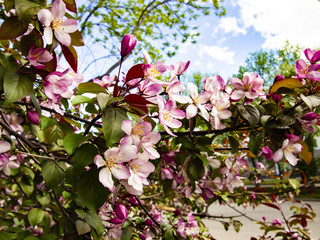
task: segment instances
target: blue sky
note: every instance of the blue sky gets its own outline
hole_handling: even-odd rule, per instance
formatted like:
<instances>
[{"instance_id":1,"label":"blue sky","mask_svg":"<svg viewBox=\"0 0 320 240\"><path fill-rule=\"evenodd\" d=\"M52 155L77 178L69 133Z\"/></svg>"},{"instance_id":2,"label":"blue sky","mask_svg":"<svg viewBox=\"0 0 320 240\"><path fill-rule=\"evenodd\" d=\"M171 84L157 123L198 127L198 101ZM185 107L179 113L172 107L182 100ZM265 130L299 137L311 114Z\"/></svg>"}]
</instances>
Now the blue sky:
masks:
<instances>
[{"instance_id":1,"label":"blue sky","mask_svg":"<svg viewBox=\"0 0 320 240\"><path fill-rule=\"evenodd\" d=\"M316 48L320 48L320 32L318 28L320 25L320 2L316 0L225 0L224 5L228 13L223 17L219 18L213 15L200 18L200 31L201 35L196 45L192 45L188 43L181 47L180 51L174 59L169 59L170 62L191 60L189 72L198 71L205 73L212 74L218 73L226 80L238 71L240 65L243 65L245 60L249 53L261 49L266 50L273 49L277 49L284 46L286 39L292 44L298 44L305 47Z\"/></svg>"},{"instance_id":2,"label":"blue sky","mask_svg":"<svg viewBox=\"0 0 320 240\"><path fill-rule=\"evenodd\" d=\"M177 61L192 61L186 74L191 74L196 71L209 74L219 74L226 80L234 74L238 72L239 66L244 64L245 60L249 53L261 49L266 50L273 49L277 49L284 46L286 39L292 44L298 44L305 47L314 48L320 48L320 32L318 29L320 25L320 2L317 0L224 0L224 5L228 14L220 18L213 14L201 17L195 24L201 26L198 30L201 34L196 45L189 42L180 45L180 50L176 56L165 61L166 64L173 64ZM84 74L86 79L90 79L93 73L96 75L97 68L102 70L97 74L101 74L106 71L100 67L103 66L107 69L114 62L102 61L93 65ZM84 50L78 51L80 59L84 57L89 61L90 55ZM95 57L98 58L99 51L94 51ZM83 70L85 65L80 65L78 69ZM131 65L127 61L124 65ZM116 74L117 70L112 73Z\"/></svg>"}]
</instances>

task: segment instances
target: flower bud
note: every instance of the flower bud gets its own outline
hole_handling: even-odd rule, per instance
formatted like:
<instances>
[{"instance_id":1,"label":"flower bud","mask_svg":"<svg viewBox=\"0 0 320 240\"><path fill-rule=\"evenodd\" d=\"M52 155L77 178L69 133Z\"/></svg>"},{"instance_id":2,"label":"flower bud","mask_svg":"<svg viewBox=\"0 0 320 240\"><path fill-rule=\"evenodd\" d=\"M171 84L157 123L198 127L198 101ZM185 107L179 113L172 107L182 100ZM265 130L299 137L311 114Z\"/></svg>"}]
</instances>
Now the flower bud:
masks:
<instances>
[{"instance_id":1,"label":"flower bud","mask_svg":"<svg viewBox=\"0 0 320 240\"><path fill-rule=\"evenodd\" d=\"M318 116L318 114L314 112L310 112L305 114L300 118L303 120L311 121L316 119Z\"/></svg>"},{"instance_id":2,"label":"flower bud","mask_svg":"<svg viewBox=\"0 0 320 240\"><path fill-rule=\"evenodd\" d=\"M279 81L283 80L286 78L282 75L281 74L277 75L274 79L274 83L275 83Z\"/></svg>"},{"instance_id":3,"label":"flower bud","mask_svg":"<svg viewBox=\"0 0 320 240\"><path fill-rule=\"evenodd\" d=\"M123 58L130 54L131 52L134 48L137 42L137 41L136 37L132 34L126 34L123 38L121 42L121 57Z\"/></svg>"},{"instance_id":4,"label":"flower bud","mask_svg":"<svg viewBox=\"0 0 320 240\"><path fill-rule=\"evenodd\" d=\"M26 115L28 120L33 124L40 124L40 120L39 116L37 112L33 110L29 110Z\"/></svg>"},{"instance_id":5,"label":"flower bud","mask_svg":"<svg viewBox=\"0 0 320 240\"><path fill-rule=\"evenodd\" d=\"M118 218L122 220L125 220L127 217L127 209L125 205L121 204L116 204L115 209L115 213Z\"/></svg>"},{"instance_id":6,"label":"flower bud","mask_svg":"<svg viewBox=\"0 0 320 240\"><path fill-rule=\"evenodd\" d=\"M153 224L152 220L151 219L147 219L145 222L145 225L150 226L154 225Z\"/></svg>"},{"instance_id":7,"label":"flower bud","mask_svg":"<svg viewBox=\"0 0 320 240\"><path fill-rule=\"evenodd\" d=\"M282 97L282 96L277 94L273 94L272 97L273 100L277 103L281 101Z\"/></svg>"},{"instance_id":8,"label":"flower bud","mask_svg":"<svg viewBox=\"0 0 320 240\"><path fill-rule=\"evenodd\" d=\"M130 197L129 202L132 206L139 206L139 204L135 197L131 196L133 197Z\"/></svg>"}]
</instances>

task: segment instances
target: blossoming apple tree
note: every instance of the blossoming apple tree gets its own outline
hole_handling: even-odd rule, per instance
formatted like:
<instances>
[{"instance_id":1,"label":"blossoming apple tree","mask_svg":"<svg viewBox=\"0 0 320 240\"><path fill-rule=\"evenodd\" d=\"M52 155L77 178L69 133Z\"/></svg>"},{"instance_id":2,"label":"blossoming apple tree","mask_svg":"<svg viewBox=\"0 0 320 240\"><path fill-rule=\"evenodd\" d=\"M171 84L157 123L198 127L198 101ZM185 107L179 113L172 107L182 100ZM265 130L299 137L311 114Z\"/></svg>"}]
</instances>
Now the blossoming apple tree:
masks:
<instances>
[{"instance_id":1,"label":"blossoming apple tree","mask_svg":"<svg viewBox=\"0 0 320 240\"><path fill-rule=\"evenodd\" d=\"M77 23L71 16L76 10L75 2L71 0L55 0L49 7L42 1L4 1L1 16L3 20L0 29L0 102L0 167L1 173L0 202L1 216L0 239L214 239L201 220L207 218L219 221L227 228L232 224L238 232L242 224L235 217L219 218L208 214L208 206L215 202L226 205L235 204L250 207L262 204L281 212L284 219L266 219L262 216L257 222L262 227L261 235L251 239L266 239L271 231L277 239L310 239L307 222L315 217L311 205L293 200L301 187L306 187L311 183L290 178L290 172L284 172L281 176L275 175L274 166L281 161L294 170L298 161L310 162L313 158L304 139L304 132L315 132L319 125L320 85L320 51L308 49L304 52L307 60L300 59L295 66L296 75L288 79L278 76L268 92L263 87L264 80L255 73L245 73L243 79L233 78L228 82L217 76L206 77L201 88L190 82L184 85L183 74L192 62L186 61L170 65L160 62L154 62L146 51L142 50L145 62L131 66L127 72L120 72L125 59L136 46L137 40L133 34L126 34L121 41L119 55L121 63L118 75L106 76L87 81L77 72L77 54L74 47L84 45ZM266 192L258 186L263 175L280 180L270 192ZM288 200L298 203L291 216L284 216L281 204ZM59 50L70 66L63 66L59 61ZM247 182L256 187L249 189ZM189 94L183 95L184 89Z\"/></svg>"}]
</instances>

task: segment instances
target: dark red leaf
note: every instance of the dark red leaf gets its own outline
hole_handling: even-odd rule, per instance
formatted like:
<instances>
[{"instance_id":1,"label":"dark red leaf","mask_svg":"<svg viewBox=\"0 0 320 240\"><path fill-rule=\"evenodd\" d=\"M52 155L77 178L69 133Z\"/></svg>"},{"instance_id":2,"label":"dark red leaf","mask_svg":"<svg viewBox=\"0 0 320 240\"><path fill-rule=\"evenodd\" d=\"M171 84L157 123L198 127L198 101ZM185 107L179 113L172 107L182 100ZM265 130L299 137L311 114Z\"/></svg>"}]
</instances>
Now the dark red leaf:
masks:
<instances>
[{"instance_id":1,"label":"dark red leaf","mask_svg":"<svg viewBox=\"0 0 320 240\"><path fill-rule=\"evenodd\" d=\"M261 203L267 206L271 207L275 209L280 210L280 209L277 205L270 203Z\"/></svg>"},{"instance_id":2,"label":"dark red leaf","mask_svg":"<svg viewBox=\"0 0 320 240\"><path fill-rule=\"evenodd\" d=\"M137 64L130 68L128 72L127 73L126 78L126 82L127 82L133 79L138 78L143 78L144 76L143 68L141 67L145 64Z\"/></svg>"},{"instance_id":3,"label":"dark red leaf","mask_svg":"<svg viewBox=\"0 0 320 240\"><path fill-rule=\"evenodd\" d=\"M71 44L68 48L67 46L61 45L63 54L65 57L65 58L71 67L76 73L77 71L77 54L73 46Z\"/></svg>"},{"instance_id":4,"label":"dark red leaf","mask_svg":"<svg viewBox=\"0 0 320 240\"><path fill-rule=\"evenodd\" d=\"M277 202L278 201L278 197L273 193L271 193L271 198L273 202Z\"/></svg>"},{"instance_id":5,"label":"dark red leaf","mask_svg":"<svg viewBox=\"0 0 320 240\"><path fill-rule=\"evenodd\" d=\"M301 218L313 220L311 219L313 218L305 214L296 214L289 217L290 218Z\"/></svg>"},{"instance_id":6,"label":"dark red leaf","mask_svg":"<svg viewBox=\"0 0 320 240\"><path fill-rule=\"evenodd\" d=\"M131 106L135 107L142 111L143 113L147 114L148 112L148 107L145 105L149 104L153 104L140 95L136 94L131 94L127 96L126 96L124 100L126 102Z\"/></svg>"},{"instance_id":7,"label":"dark red leaf","mask_svg":"<svg viewBox=\"0 0 320 240\"><path fill-rule=\"evenodd\" d=\"M77 13L77 8L75 0L64 0L62 1L66 4L66 8L70 11L76 13Z\"/></svg>"},{"instance_id":8,"label":"dark red leaf","mask_svg":"<svg viewBox=\"0 0 320 240\"><path fill-rule=\"evenodd\" d=\"M306 218L301 218L301 225L304 229L307 225L307 223Z\"/></svg>"}]
</instances>

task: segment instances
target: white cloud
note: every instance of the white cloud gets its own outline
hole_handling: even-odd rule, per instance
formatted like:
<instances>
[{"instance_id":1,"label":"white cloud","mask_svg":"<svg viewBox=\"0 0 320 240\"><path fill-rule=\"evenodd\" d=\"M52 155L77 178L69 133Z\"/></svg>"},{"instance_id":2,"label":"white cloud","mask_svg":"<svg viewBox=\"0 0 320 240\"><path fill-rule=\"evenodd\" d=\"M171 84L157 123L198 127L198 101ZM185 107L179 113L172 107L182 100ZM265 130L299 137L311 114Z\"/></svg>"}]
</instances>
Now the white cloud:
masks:
<instances>
[{"instance_id":1,"label":"white cloud","mask_svg":"<svg viewBox=\"0 0 320 240\"><path fill-rule=\"evenodd\" d=\"M235 36L242 34L244 35L248 32L245 30L246 29L239 26L239 25L236 17L224 17L220 19L219 25L215 28L214 33L215 34L217 34L221 29L224 33L228 33L232 32L232 35Z\"/></svg>"},{"instance_id":2,"label":"white cloud","mask_svg":"<svg viewBox=\"0 0 320 240\"><path fill-rule=\"evenodd\" d=\"M299 44L302 46L314 48L319 46L320 32L317 28L320 24L320 20L319 16L320 10L320 3L316 0L255 0L237 0L237 4L240 8L241 20L243 27L247 28L252 27L258 32L260 32L265 41L262 47L265 48L278 48L284 45L284 43L287 39L292 44Z\"/></svg>"},{"instance_id":3,"label":"white cloud","mask_svg":"<svg viewBox=\"0 0 320 240\"><path fill-rule=\"evenodd\" d=\"M208 57L219 61L224 62L228 64L233 64L234 62L234 58L235 54L234 52L229 50L229 47L211 46L203 44L198 44L197 49L198 47L198 55L201 59L205 59L209 60Z\"/></svg>"}]
</instances>

